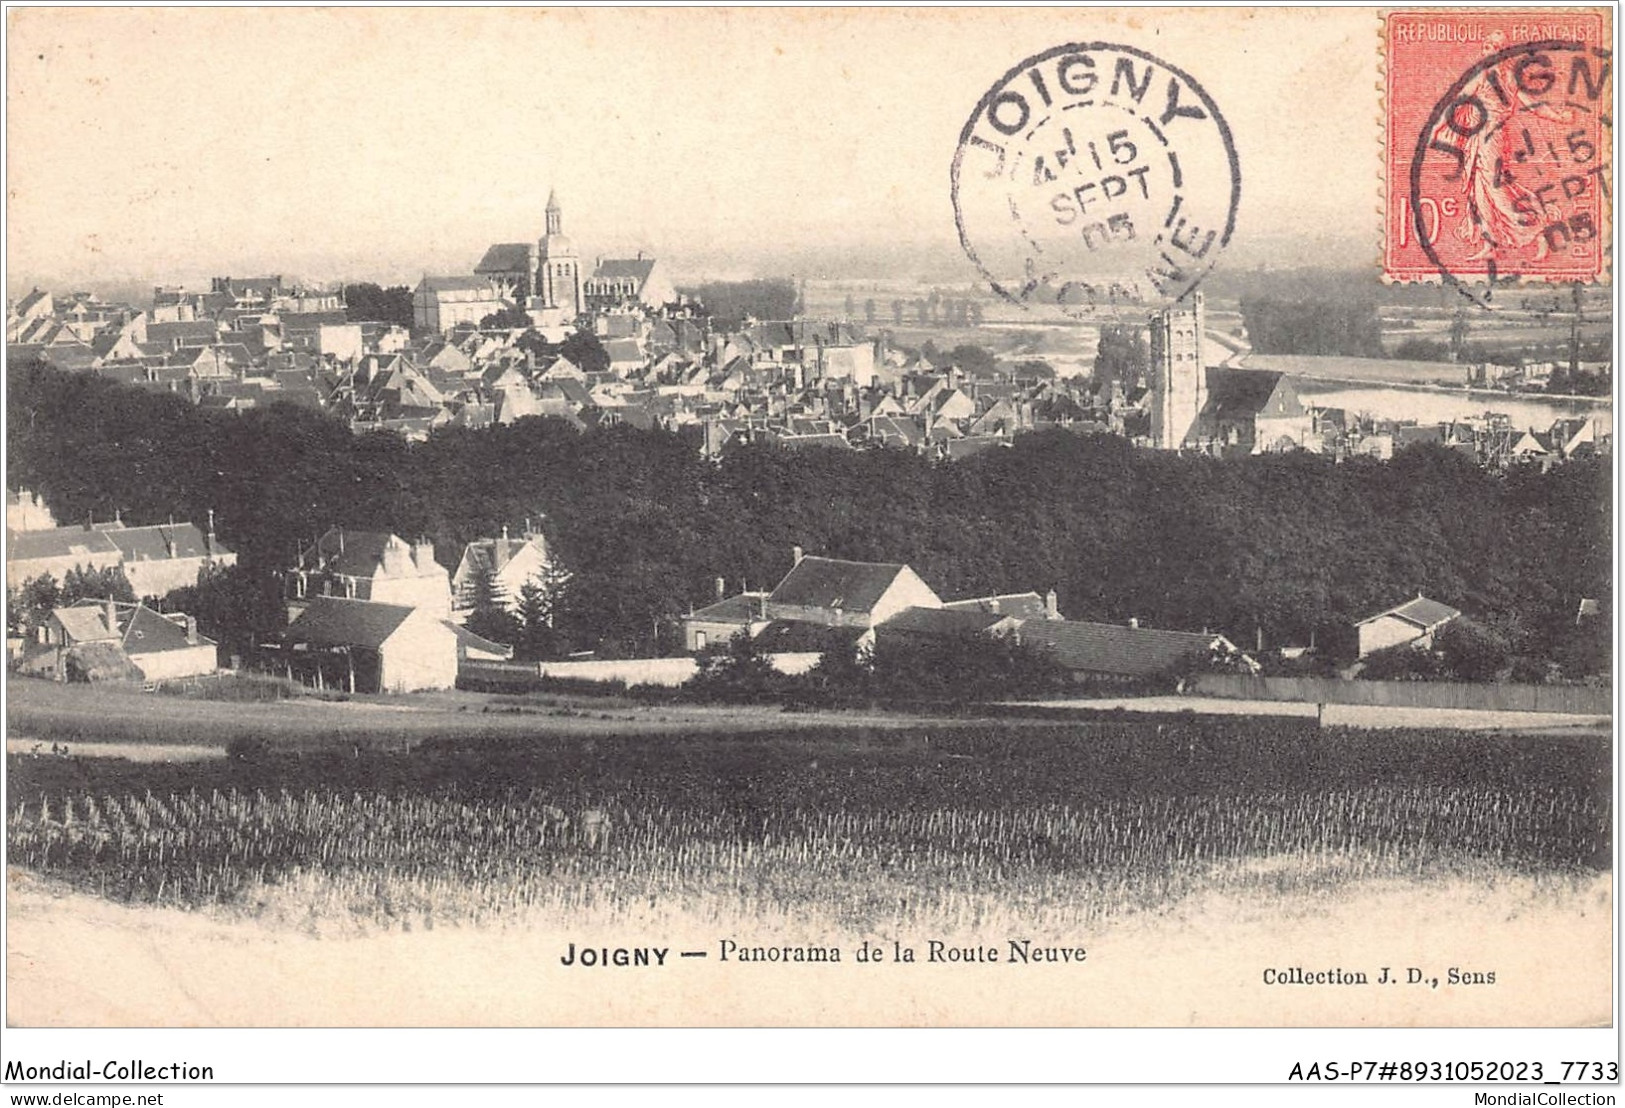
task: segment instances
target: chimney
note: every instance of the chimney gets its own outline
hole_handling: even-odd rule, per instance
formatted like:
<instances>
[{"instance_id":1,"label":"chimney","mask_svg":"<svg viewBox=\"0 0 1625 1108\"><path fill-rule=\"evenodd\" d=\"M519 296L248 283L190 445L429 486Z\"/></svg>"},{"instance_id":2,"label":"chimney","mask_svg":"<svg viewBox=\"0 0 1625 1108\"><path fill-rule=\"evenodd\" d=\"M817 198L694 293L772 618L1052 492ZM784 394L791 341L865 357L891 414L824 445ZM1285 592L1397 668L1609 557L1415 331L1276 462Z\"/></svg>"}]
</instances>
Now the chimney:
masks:
<instances>
[{"instance_id":1,"label":"chimney","mask_svg":"<svg viewBox=\"0 0 1625 1108\"><path fill-rule=\"evenodd\" d=\"M1045 598L1045 618L1049 620L1056 620L1060 619L1060 615L1058 611L1058 597L1055 589L1052 588L1047 591Z\"/></svg>"},{"instance_id":2,"label":"chimney","mask_svg":"<svg viewBox=\"0 0 1625 1108\"><path fill-rule=\"evenodd\" d=\"M794 545L792 549L793 566L799 565L804 556L803 548L799 545Z\"/></svg>"},{"instance_id":3,"label":"chimney","mask_svg":"<svg viewBox=\"0 0 1625 1108\"><path fill-rule=\"evenodd\" d=\"M214 510L210 508L207 513L206 552L210 559L214 558L216 541L215 534Z\"/></svg>"},{"instance_id":4,"label":"chimney","mask_svg":"<svg viewBox=\"0 0 1625 1108\"><path fill-rule=\"evenodd\" d=\"M725 580L722 576L715 577L715 593L717 600L724 599L726 586Z\"/></svg>"},{"instance_id":5,"label":"chimney","mask_svg":"<svg viewBox=\"0 0 1625 1108\"><path fill-rule=\"evenodd\" d=\"M114 598L110 596L105 599L105 608L104 612L109 632L116 636L118 632L117 610Z\"/></svg>"},{"instance_id":6,"label":"chimney","mask_svg":"<svg viewBox=\"0 0 1625 1108\"><path fill-rule=\"evenodd\" d=\"M189 645L197 645L198 641L198 634L196 617L188 613L185 618L187 641Z\"/></svg>"},{"instance_id":7,"label":"chimney","mask_svg":"<svg viewBox=\"0 0 1625 1108\"><path fill-rule=\"evenodd\" d=\"M500 538L495 545L493 571L500 571L509 561L511 554L508 527L504 523Z\"/></svg>"}]
</instances>

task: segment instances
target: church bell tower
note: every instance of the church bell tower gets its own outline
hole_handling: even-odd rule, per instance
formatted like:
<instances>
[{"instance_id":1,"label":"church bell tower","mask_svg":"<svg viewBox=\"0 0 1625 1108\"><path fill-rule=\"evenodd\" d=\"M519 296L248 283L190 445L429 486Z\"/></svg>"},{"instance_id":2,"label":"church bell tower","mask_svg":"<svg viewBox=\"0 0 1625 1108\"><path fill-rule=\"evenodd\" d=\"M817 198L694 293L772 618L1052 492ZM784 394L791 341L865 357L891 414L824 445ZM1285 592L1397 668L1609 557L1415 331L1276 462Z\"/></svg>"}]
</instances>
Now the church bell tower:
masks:
<instances>
[{"instance_id":1,"label":"church bell tower","mask_svg":"<svg viewBox=\"0 0 1625 1108\"><path fill-rule=\"evenodd\" d=\"M582 309L580 260L572 243L562 230L562 209L554 192L550 192L546 208L546 232L538 242L536 279L534 285L540 308L558 310L568 319L573 319Z\"/></svg>"}]
</instances>

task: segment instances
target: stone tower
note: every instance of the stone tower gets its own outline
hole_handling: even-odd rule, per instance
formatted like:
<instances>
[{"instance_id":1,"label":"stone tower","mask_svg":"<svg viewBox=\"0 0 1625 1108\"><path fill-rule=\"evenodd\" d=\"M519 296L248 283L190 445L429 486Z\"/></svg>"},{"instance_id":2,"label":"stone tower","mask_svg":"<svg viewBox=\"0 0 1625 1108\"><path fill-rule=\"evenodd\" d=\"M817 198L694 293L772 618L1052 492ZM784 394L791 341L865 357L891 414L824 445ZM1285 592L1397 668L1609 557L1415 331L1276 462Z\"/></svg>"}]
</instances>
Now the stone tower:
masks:
<instances>
[{"instance_id":1,"label":"stone tower","mask_svg":"<svg viewBox=\"0 0 1625 1108\"><path fill-rule=\"evenodd\" d=\"M1176 450L1183 446L1194 430L1206 399L1202 336L1205 323L1202 292L1195 292L1189 307L1174 307L1154 313L1149 322L1150 370L1152 396L1151 427L1155 448Z\"/></svg>"},{"instance_id":2,"label":"stone tower","mask_svg":"<svg viewBox=\"0 0 1625 1108\"><path fill-rule=\"evenodd\" d=\"M535 290L542 309L558 309L567 319L579 314L582 305L580 260L572 242L562 231L562 210L555 193L550 192L546 208L546 232L537 244L537 267Z\"/></svg>"}]
</instances>

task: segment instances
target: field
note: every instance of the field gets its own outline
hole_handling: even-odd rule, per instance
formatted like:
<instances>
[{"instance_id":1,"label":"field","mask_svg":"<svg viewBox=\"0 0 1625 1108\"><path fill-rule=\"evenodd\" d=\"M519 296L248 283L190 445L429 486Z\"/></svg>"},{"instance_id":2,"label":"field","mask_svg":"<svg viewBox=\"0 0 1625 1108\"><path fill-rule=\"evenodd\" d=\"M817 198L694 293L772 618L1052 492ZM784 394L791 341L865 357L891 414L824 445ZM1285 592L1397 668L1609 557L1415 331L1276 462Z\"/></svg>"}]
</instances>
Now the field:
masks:
<instances>
[{"instance_id":1,"label":"field","mask_svg":"<svg viewBox=\"0 0 1625 1108\"><path fill-rule=\"evenodd\" d=\"M1162 907L1200 891L1255 887L1287 892L1373 878L1467 876L1486 872L1571 873L1608 868L1608 749L1597 738L1319 729L1310 720L1151 716L1143 721L1040 722L941 721L928 727L851 725L641 736L494 733L422 738L404 752L378 737L324 750L266 747L248 759L163 763L11 756L9 862L115 900L217 910L333 934L451 923L512 922L567 913L676 912L724 921L809 915L840 931L930 923L973 929L993 910L1040 916L1069 927Z\"/></svg>"},{"instance_id":2,"label":"field","mask_svg":"<svg viewBox=\"0 0 1625 1108\"><path fill-rule=\"evenodd\" d=\"M333 963L325 948L408 961L407 937L448 951L557 949L581 936L687 936L703 947L724 934L843 943L859 936L1106 936L1126 949L1194 928L1257 930L1279 948L1281 912L1314 922L1346 918L1351 929L1373 903L1408 904L1418 918L1449 921L1438 941L1459 941L1465 921L1442 911L1441 890L1451 890L1453 912L1484 901L1486 917L1537 929L1537 950L1551 927L1606 927L1610 896L1611 754L1607 739L1594 735L1342 729L1291 717L1101 716L1071 720L920 720L741 713L731 730L660 708L616 708L627 720L549 716L542 700L490 699L515 714L389 712L380 704L283 707L293 718L346 729L323 745L315 724L229 757L174 762L10 754L7 831L14 971L46 988L32 1018L53 1023L58 1000L83 967L56 944L70 932L107 951L116 932L137 960L157 957L145 933L206 928L199 955L231 954L243 943L308 966ZM186 708L211 721L215 707L151 699L148 741L171 740ZM534 1017L617 1022L613 1013L541 1006ZM350 1017L282 1000L289 1022ZM40 729L52 715L36 700L31 724ZM1347 931L1337 950L1367 949ZM166 957L164 973L192 975Z\"/></svg>"}]
</instances>

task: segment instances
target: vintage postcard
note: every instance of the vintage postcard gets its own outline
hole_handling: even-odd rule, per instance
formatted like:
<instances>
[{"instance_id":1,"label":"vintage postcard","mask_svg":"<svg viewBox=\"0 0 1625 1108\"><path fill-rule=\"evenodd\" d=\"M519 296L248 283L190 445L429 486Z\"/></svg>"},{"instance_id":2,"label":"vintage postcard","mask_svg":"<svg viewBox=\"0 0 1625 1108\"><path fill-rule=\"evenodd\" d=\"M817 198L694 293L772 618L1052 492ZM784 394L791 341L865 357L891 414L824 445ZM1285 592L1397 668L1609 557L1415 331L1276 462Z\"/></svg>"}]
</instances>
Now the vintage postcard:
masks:
<instances>
[{"instance_id":1,"label":"vintage postcard","mask_svg":"<svg viewBox=\"0 0 1625 1108\"><path fill-rule=\"evenodd\" d=\"M1613 11L1609 8L1333 7L1028 9L9 8L7 13L5 1018L14 1044L56 1028L573 1028L1606 1029L1614 1025ZM110 1065L27 1047L7 1081L222 1081L202 1052ZM1581 1081L1557 1055L1499 1047L1457 1073L1461 1052L1409 1052L1414 1081ZM1307 1053L1249 1079L1338 1081Z\"/></svg>"}]
</instances>

